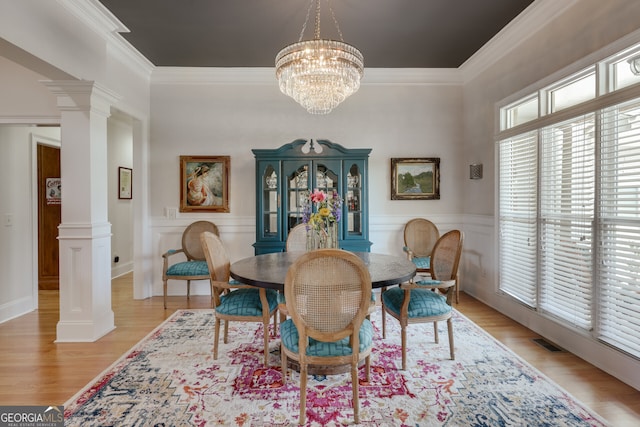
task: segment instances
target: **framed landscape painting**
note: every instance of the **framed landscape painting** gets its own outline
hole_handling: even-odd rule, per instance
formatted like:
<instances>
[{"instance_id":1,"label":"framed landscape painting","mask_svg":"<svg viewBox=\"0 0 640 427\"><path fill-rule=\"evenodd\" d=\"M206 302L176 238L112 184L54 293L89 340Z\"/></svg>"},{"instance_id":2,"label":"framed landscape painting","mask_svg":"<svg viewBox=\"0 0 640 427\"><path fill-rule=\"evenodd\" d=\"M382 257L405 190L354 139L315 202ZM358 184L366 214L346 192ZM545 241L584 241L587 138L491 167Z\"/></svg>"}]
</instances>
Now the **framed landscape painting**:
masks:
<instances>
[{"instance_id":1,"label":"framed landscape painting","mask_svg":"<svg viewBox=\"0 0 640 427\"><path fill-rule=\"evenodd\" d=\"M229 212L229 180L230 156L180 156L180 180L181 184L180 199L180 212Z\"/></svg>"},{"instance_id":2,"label":"framed landscape painting","mask_svg":"<svg viewBox=\"0 0 640 427\"><path fill-rule=\"evenodd\" d=\"M391 200L417 200L440 199L439 180L440 182L439 158L391 158Z\"/></svg>"}]
</instances>

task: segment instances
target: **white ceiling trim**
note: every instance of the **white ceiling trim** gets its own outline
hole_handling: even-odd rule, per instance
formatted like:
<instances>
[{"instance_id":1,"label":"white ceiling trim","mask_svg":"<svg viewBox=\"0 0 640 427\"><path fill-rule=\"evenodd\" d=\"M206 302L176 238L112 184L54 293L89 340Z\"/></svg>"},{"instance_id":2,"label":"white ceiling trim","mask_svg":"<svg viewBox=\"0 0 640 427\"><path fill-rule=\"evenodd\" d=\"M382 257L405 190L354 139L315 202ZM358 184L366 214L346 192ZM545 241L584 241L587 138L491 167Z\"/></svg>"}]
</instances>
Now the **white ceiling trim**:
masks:
<instances>
[{"instance_id":1,"label":"white ceiling trim","mask_svg":"<svg viewBox=\"0 0 640 427\"><path fill-rule=\"evenodd\" d=\"M155 67L151 77L151 84L243 84L265 84L272 85L277 83L275 69L271 67L239 67L235 68L193 67ZM362 85L462 85L461 72L457 69L440 69L366 68L361 84Z\"/></svg>"},{"instance_id":2,"label":"white ceiling trim","mask_svg":"<svg viewBox=\"0 0 640 427\"><path fill-rule=\"evenodd\" d=\"M37 123L39 125L60 125L61 120L60 116L43 115L17 116L8 115L4 116L0 116L0 124L25 125L32 127L36 129L34 123Z\"/></svg>"},{"instance_id":3,"label":"white ceiling trim","mask_svg":"<svg viewBox=\"0 0 640 427\"><path fill-rule=\"evenodd\" d=\"M464 63L459 68L462 72L464 83L468 83L499 60L518 47L544 26L578 2L579 0L536 0L514 19Z\"/></svg>"},{"instance_id":4,"label":"white ceiling trim","mask_svg":"<svg viewBox=\"0 0 640 427\"><path fill-rule=\"evenodd\" d=\"M61 5L89 28L96 32L105 42L107 46L107 51L116 59L136 73L148 80L154 67L154 65L119 34L125 32L131 32L121 21L97 0L57 0Z\"/></svg>"},{"instance_id":5,"label":"white ceiling trim","mask_svg":"<svg viewBox=\"0 0 640 427\"><path fill-rule=\"evenodd\" d=\"M364 76L361 85L462 85L462 75L459 69L455 68L371 68L365 69Z\"/></svg>"},{"instance_id":6,"label":"white ceiling trim","mask_svg":"<svg viewBox=\"0 0 640 427\"><path fill-rule=\"evenodd\" d=\"M268 83L271 84L276 81L275 68L269 67L227 67L223 68L207 67L155 67L151 76L151 84L192 84L196 85L205 84L253 84L260 85Z\"/></svg>"}]
</instances>

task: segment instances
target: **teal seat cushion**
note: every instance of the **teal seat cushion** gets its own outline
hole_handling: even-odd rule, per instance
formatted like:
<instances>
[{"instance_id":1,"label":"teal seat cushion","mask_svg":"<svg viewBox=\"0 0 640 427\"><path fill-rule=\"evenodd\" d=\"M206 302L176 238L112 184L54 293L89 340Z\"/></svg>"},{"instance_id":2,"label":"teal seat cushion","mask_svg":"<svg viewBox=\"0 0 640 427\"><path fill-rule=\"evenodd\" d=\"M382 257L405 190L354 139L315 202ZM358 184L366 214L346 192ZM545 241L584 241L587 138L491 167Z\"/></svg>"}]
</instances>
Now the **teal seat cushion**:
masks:
<instances>
[{"instance_id":1,"label":"teal seat cushion","mask_svg":"<svg viewBox=\"0 0 640 427\"><path fill-rule=\"evenodd\" d=\"M414 264L415 264L417 268L422 269L428 270L430 267L430 257L426 256L428 257L413 257L412 260Z\"/></svg>"},{"instance_id":2,"label":"teal seat cushion","mask_svg":"<svg viewBox=\"0 0 640 427\"><path fill-rule=\"evenodd\" d=\"M255 288L244 288L234 290L222 296L220 305L215 308L218 313L226 315L241 316L262 316L262 306L259 293L259 289ZM266 293L270 312L276 309L277 305L277 292L267 288Z\"/></svg>"},{"instance_id":3,"label":"teal seat cushion","mask_svg":"<svg viewBox=\"0 0 640 427\"><path fill-rule=\"evenodd\" d=\"M452 308L446 301L445 297L429 289L411 289L410 300L408 308L408 318L418 318L444 315L451 312ZM400 310L403 302L405 291L399 287L393 287L382 293L382 299L386 308L398 315L400 314Z\"/></svg>"},{"instance_id":4,"label":"teal seat cushion","mask_svg":"<svg viewBox=\"0 0 640 427\"><path fill-rule=\"evenodd\" d=\"M166 275L169 276L208 276L209 274L207 263L206 261L186 261L171 265L167 270Z\"/></svg>"},{"instance_id":5,"label":"teal seat cushion","mask_svg":"<svg viewBox=\"0 0 640 427\"><path fill-rule=\"evenodd\" d=\"M352 354L349 344L349 338L348 337L339 341L333 342L325 342L309 339L309 344L306 355L311 356L329 357L332 356L344 356ZM296 327L292 319L287 319L280 325L281 342L284 346L293 352L299 352L299 335ZM372 346L373 336L373 326L369 320L365 318L359 332L359 351L364 351Z\"/></svg>"}]
</instances>

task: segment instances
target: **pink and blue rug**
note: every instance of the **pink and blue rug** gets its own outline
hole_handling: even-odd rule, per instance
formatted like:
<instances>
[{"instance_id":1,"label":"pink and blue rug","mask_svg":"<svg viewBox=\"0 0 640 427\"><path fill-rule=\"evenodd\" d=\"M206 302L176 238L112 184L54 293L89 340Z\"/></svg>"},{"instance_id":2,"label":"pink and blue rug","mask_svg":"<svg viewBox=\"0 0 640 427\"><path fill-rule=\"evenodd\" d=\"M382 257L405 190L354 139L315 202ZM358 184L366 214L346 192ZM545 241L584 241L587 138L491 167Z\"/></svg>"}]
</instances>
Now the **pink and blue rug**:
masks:
<instances>
[{"instance_id":1,"label":"pink and blue rug","mask_svg":"<svg viewBox=\"0 0 640 427\"><path fill-rule=\"evenodd\" d=\"M297 373L283 386L279 365L278 338L272 338L270 368L262 366L262 343L263 329L261 324L230 323L229 344L221 343L218 361L212 358L214 314L212 310L179 310L65 404L65 426L294 426L298 424L299 392ZM377 333L372 360L370 383L366 382L361 371L360 392L360 425L365 426L606 426L605 421L462 315L455 311L454 326L456 361L449 360L446 326L442 321L440 345L433 342L432 324L410 325L408 331L407 371L400 371L401 353L398 321L387 319L387 340L381 338L379 311L371 316ZM316 376L308 381L307 426L331 426L354 425L349 374Z\"/></svg>"}]
</instances>

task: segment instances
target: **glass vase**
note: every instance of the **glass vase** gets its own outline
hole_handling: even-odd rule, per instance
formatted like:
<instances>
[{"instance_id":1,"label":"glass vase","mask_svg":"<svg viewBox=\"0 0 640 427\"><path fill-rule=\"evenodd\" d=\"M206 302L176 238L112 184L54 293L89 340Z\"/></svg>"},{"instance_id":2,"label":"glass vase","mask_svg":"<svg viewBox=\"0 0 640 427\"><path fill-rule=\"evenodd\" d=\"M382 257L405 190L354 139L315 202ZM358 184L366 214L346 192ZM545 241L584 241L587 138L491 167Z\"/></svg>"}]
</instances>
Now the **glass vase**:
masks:
<instances>
[{"instance_id":1,"label":"glass vase","mask_svg":"<svg viewBox=\"0 0 640 427\"><path fill-rule=\"evenodd\" d=\"M334 222L318 229L310 228L307 232L307 242L306 247L308 251L325 248L339 248L338 230L337 223Z\"/></svg>"}]
</instances>

